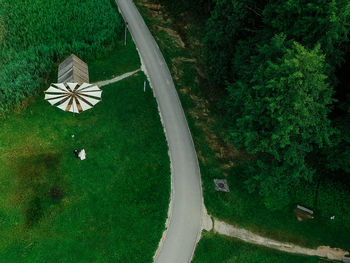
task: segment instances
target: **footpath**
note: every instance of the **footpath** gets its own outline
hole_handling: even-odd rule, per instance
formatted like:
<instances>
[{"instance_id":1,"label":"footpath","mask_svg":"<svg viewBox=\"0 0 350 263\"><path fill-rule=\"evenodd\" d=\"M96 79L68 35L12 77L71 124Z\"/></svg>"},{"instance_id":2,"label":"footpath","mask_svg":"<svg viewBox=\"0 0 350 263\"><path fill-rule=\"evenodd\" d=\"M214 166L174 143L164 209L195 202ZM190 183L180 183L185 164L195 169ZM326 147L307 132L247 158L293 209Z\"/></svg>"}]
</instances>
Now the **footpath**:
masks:
<instances>
[{"instance_id":1,"label":"footpath","mask_svg":"<svg viewBox=\"0 0 350 263\"><path fill-rule=\"evenodd\" d=\"M307 255L312 256L316 256L333 260L345 262L350 262L350 258L345 257L350 253L341 249L336 248L332 248L328 246L320 246L315 249L301 247L290 243L286 243L267 238L256 234L248 230L231 225L212 217L206 214L202 220L203 224L202 229L209 231L213 231L216 233L227 236L237 238L246 242L271 248L290 253L297 254Z\"/></svg>"}]
</instances>

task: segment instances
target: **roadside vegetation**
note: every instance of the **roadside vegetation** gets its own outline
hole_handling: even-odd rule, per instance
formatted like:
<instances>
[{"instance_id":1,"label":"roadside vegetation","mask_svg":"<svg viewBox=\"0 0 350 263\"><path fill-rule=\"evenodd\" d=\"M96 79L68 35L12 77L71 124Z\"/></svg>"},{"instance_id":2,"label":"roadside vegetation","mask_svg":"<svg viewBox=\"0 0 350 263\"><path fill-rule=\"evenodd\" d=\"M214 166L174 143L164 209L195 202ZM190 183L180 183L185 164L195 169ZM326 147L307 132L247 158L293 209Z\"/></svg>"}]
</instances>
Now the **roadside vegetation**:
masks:
<instances>
[{"instance_id":1,"label":"roadside vegetation","mask_svg":"<svg viewBox=\"0 0 350 263\"><path fill-rule=\"evenodd\" d=\"M228 138L236 148L241 149L254 156L245 164L244 171L248 191L259 193L266 207L271 210L278 210L292 203L301 187L305 189L332 181L341 184L350 182L350 167L348 162L350 150L346 134L341 132L348 124L348 103L346 98L336 96L343 88L339 83L349 86L348 79L336 74L344 65L348 39L350 15L350 4L347 0L298 2L278 1L236 1L218 0L206 25L206 34L204 38L203 58L210 89L222 89L224 93L222 112L225 116L225 126ZM338 203L335 213L339 216L346 213L342 219L345 226L349 224L350 210L342 210L349 206L344 197L343 203ZM350 195L346 188L338 187L333 194L341 191L344 196ZM315 189L313 206L317 208L318 203L317 196L319 189ZM320 208L320 213L326 212Z\"/></svg>"},{"instance_id":2,"label":"roadside vegetation","mask_svg":"<svg viewBox=\"0 0 350 263\"><path fill-rule=\"evenodd\" d=\"M279 262L288 263L317 263L326 262L314 257L309 257L285 253L262 247L244 243L233 238L222 237L222 236L207 232L202 237L197 247L193 261L193 263L232 262L247 263L281 263Z\"/></svg>"},{"instance_id":3,"label":"roadside vegetation","mask_svg":"<svg viewBox=\"0 0 350 263\"><path fill-rule=\"evenodd\" d=\"M337 1L317 7L317 3L293 3L285 4L275 1L269 4L252 1L232 1L216 0L212 6L209 1L196 1L196 8L188 9L185 4L175 10L174 3L164 0L137 0L138 4L167 61L180 96L194 139L201 169L205 203L209 213L232 224L246 228L268 237L309 247L328 245L349 250L350 186L348 154L350 148L346 130L348 126L347 78L348 60L347 39L349 16L349 4L345 1ZM293 212L297 204L303 205L313 210L316 216L313 220L298 222ZM230 193L215 192L213 178L224 178L228 180ZM200 10L209 5L212 9L205 18ZM319 23L315 22L314 11L318 14ZM300 15L294 14L297 10L304 10ZM332 27L326 21L332 21Z\"/></svg>"},{"instance_id":4,"label":"roadside vegetation","mask_svg":"<svg viewBox=\"0 0 350 263\"><path fill-rule=\"evenodd\" d=\"M85 1L74 0L65 2L59 1L18 1L0 0L0 115L11 109L29 96L37 93L40 85L48 76L54 63L60 61L72 53L84 59L102 54L107 51L107 46L111 45L121 34L123 27L123 22L117 10L115 3L108 0L98 1L89 0Z\"/></svg>"},{"instance_id":5,"label":"roadside vegetation","mask_svg":"<svg viewBox=\"0 0 350 263\"><path fill-rule=\"evenodd\" d=\"M143 84L146 78L142 72L116 83L103 87L102 100L92 109L80 114L72 114L53 107L43 99L43 90L48 88L49 84L57 81L57 62L64 60L64 54L77 53L88 63L91 83L105 78L109 79L115 76L141 67L134 44L129 36L127 46L123 46L123 41L114 41L112 37L104 47L101 39L109 39L105 36L96 41L97 48L101 44L100 53L84 51L69 44L57 58L37 56L26 54L43 68L43 78L28 79L24 77L34 73L24 67L22 72L18 72L18 77L34 89L21 93L25 97L15 111L7 111L5 118L0 121L0 261L13 263L52 262L78 263L95 262L151 262L162 234L167 213L170 191L170 171L167 145L158 112L156 102L150 89L143 91ZM93 6L83 7L89 14L89 19L93 19L91 12L104 11L101 5L107 1L95 5L90 1ZM86 149L86 160L81 161L73 156L73 149ZM24 89L14 76L10 83L20 86L7 86L0 82L11 93L16 87ZM104 19L116 11L110 7L106 10L106 16L94 15ZM10 97L3 98L0 92L0 98L7 102ZM29 1L25 6L20 8L30 8ZM117 14L115 23L121 18ZM13 98L20 99L15 93ZM2 48L11 48L10 44Z\"/></svg>"}]
</instances>

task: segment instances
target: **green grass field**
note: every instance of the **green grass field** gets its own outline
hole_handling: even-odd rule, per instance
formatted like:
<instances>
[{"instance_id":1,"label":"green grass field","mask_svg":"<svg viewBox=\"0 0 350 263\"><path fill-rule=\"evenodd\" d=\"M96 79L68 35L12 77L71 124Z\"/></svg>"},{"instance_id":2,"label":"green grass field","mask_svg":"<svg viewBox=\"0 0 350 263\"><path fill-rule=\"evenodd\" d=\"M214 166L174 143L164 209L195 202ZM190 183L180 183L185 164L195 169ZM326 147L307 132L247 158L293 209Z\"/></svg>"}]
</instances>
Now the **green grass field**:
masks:
<instances>
[{"instance_id":1,"label":"green grass field","mask_svg":"<svg viewBox=\"0 0 350 263\"><path fill-rule=\"evenodd\" d=\"M224 141L227 133L223 124L222 114L218 105L209 102L209 112L202 110L202 101L210 101L211 96L218 96L215 92L211 92L206 89L207 84L199 72L197 66L191 59L196 58L200 61L200 45L195 48L191 47L191 43L200 42L203 32L203 24L191 24L181 33L185 34L184 39L189 39L190 44L183 47L178 46L173 38L163 30L157 30L151 25L156 25L166 28L177 29L175 24L166 19L168 14L163 14L164 19L151 14L149 9L138 3L138 7L155 37L171 71L177 89L191 130L200 164L204 199L208 212L213 216L237 226L246 228L257 233L277 240L290 242L308 247L316 247L322 245L326 245L350 250L350 238L348 226L343 223L341 212L340 205L332 202L335 198L335 194L326 192L319 195L328 197L327 203L320 199L319 206L328 208L330 215L322 216L315 210L316 214L315 219L305 222L298 222L293 212L297 204L293 204L280 211L270 211L264 205L258 193L249 194L245 184L246 179L242 175L242 167L235 165L229 168L224 168L230 161L237 165L241 158L220 158L218 152L213 150L207 138L214 134L219 140ZM227 178L230 188L230 193L216 192L213 178ZM299 194L309 195L310 189L300 189ZM213 121L209 127L206 123L207 118ZM335 221L328 218L333 215L337 215ZM182 58L182 62L175 65L178 58ZM207 129L211 133L208 137Z\"/></svg>"},{"instance_id":2,"label":"green grass field","mask_svg":"<svg viewBox=\"0 0 350 263\"><path fill-rule=\"evenodd\" d=\"M96 59L92 58L87 61L89 67L89 71L90 81L93 82L110 79L119 75L136 70L136 69L140 68L139 56L135 49L135 46L132 39L128 33L127 44L126 48L123 41L118 42L119 48L122 48L123 52L111 52L105 56L100 59Z\"/></svg>"},{"instance_id":3,"label":"green grass field","mask_svg":"<svg viewBox=\"0 0 350 263\"><path fill-rule=\"evenodd\" d=\"M52 106L43 99L43 94L29 101L26 108L19 112L11 114L0 123L0 262L18 263L57 262L63 263L110 262L151 262L161 236L167 214L170 186L170 172L167 146L157 109L156 102L150 89L143 93L143 82L147 78L141 72L120 82L103 87L102 101L92 109L77 115L62 111ZM110 77L114 75L139 68L140 64L135 48L129 38L129 44L126 48L120 43L105 57L96 62L88 61L91 82ZM74 148L86 150L86 160L82 161L74 157L73 152Z\"/></svg>"},{"instance_id":4,"label":"green grass field","mask_svg":"<svg viewBox=\"0 0 350 263\"><path fill-rule=\"evenodd\" d=\"M263 247L244 243L236 239L219 236L212 233L206 232L201 239L196 250L194 258L192 262L195 263L267 263L320 263L323 261L315 257L306 257L298 255L290 254L277 251Z\"/></svg>"}]
</instances>

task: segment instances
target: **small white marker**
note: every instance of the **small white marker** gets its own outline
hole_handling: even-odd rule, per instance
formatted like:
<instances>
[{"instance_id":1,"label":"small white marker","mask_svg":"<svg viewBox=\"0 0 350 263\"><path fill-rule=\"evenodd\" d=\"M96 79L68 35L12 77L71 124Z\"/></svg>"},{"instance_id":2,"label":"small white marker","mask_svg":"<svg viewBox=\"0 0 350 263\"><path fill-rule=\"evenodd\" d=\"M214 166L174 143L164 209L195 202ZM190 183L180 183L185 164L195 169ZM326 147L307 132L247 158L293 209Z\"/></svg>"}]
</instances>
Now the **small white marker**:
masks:
<instances>
[{"instance_id":1,"label":"small white marker","mask_svg":"<svg viewBox=\"0 0 350 263\"><path fill-rule=\"evenodd\" d=\"M144 93L146 90L146 81L144 81Z\"/></svg>"}]
</instances>

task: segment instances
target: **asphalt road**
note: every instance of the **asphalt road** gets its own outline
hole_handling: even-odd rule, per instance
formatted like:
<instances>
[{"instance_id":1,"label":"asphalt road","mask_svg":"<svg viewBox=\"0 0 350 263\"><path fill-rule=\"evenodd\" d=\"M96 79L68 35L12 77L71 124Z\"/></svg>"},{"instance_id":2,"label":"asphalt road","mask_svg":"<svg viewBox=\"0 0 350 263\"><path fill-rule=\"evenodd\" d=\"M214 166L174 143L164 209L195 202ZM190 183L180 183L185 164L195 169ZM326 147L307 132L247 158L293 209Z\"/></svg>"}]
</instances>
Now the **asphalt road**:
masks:
<instances>
[{"instance_id":1,"label":"asphalt road","mask_svg":"<svg viewBox=\"0 0 350 263\"><path fill-rule=\"evenodd\" d=\"M159 48L134 4L132 0L116 0L123 17L127 21L129 30L134 40L141 57L143 65L145 68L158 104L169 148L171 163L172 198L170 204L170 213L167 231L155 257L155 263L185 263L190 262L197 242L200 236L201 228L202 204L202 195L200 174L197 157L192 139L182 107L167 65Z\"/></svg>"}]
</instances>

